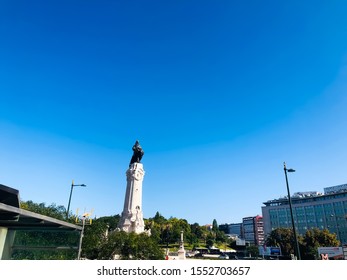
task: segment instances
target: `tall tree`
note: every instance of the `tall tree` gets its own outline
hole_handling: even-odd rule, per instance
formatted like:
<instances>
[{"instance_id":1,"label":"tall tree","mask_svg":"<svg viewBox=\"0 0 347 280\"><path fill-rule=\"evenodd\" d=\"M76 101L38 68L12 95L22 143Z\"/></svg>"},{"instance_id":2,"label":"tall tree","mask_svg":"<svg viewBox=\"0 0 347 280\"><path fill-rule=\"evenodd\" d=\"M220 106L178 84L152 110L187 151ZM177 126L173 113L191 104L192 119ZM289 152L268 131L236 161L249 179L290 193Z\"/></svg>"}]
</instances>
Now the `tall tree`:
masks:
<instances>
[{"instance_id":1,"label":"tall tree","mask_svg":"<svg viewBox=\"0 0 347 280\"><path fill-rule=\"evenodd\" d=\"M152 219L152 220L158 224L163 224L167 222L165 221L167 221L165 217L164 217L157 211L155 215Z\"/></svg>"},{"instance_id":2,"label":"tall tree","mask_svg":"<svg viewBox=\"0 0 347 280\"><path fill-rule=\"evenodd\" d=\"M212 225L212 230L213 232L217 232L219 230L217 221L215 220L217 219L214 219Z\"/></svg>"}]
</instances>

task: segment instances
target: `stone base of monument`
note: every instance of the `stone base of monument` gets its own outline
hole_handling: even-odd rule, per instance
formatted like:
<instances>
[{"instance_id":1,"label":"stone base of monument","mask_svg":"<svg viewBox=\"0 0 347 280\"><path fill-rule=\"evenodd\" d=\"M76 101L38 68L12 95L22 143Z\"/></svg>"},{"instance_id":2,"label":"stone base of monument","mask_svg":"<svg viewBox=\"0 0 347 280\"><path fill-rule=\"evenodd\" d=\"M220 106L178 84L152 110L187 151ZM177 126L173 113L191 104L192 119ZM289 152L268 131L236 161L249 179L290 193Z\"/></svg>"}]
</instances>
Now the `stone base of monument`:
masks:
<instances>
[{"instance_id":1,"label":"stone base of monument","mask_svg":"<svg viewBox=\"0 0 347 280\"><path fill-rule=\"evenodd\" d=\"M127 185L124 206L120 221L118 225L119 229L129 233L131 232L140 233L145 232L142 208L142 185L143 179L145 172L143 168L143 163L135 163L131 164L129 168L126 172L127 180Z\"/></svg>"},{"instance_id":2,"label":"stone base of monument","mask_svg":"<svg viewBox=\"0 0 347 280\"><path fill-rule=\"evenodd\" d=\"M179 249L178 251L174 253L170 253L170 252L167 248L166 255L166 260L185 260L186 258L186 250L184 248L183 231L181 231L181 238L180 242Z\"/></svg>"},{"instance_id":3,"label":"stone base of monument","mask_svg":"<svg viewBox=\"0 0 347 280\"><path fill-rule=\"evenodd\" d=\"M186 258L186 251L183 249L179 249L178 252L178 259L181 260L185 260Z\"/></svg>"}]
</instances>

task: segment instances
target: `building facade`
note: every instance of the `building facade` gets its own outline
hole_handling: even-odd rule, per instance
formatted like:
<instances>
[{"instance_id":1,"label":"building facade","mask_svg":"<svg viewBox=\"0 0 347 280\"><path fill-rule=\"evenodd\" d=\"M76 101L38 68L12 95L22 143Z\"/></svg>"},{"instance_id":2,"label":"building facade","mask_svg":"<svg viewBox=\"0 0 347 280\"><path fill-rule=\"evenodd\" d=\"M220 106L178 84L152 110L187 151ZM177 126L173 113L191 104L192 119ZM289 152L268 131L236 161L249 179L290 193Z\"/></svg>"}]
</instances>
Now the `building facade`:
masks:
<instances>
[{"instance_id":1,"label":"building facade","mask_svg":"<svg viewBox=\"0 0 347 280\"><path fill-rule=\"evenodd\" d=\"M229 234L229 225L227 224L221 224L223 225L219 225L219 227L218 227L221 232L222 230L225 234Z\"/></svg>"},{"instance_id":2,"label":"building facade","mask_svg":"<svg viewBox=\"0 0 347 280\"><path fill-rule=\"evenodd\" d=\"M324 188L324 194L316 192L309 192L295 193L291 198L294 220L297 233L303 235L308 230L313 228L324 229L328 229L331 233L335 233L341 244L347 244L347 184ZM273 230L277 228L292 228L291 218L288 197L281 198L272 200L262 203L266 206L262 206L262 212L264 224L264 233L266 237Z\"/></svg>"},{"instance_id":3,"label":"building facade","mask_svg":"<svg viewBox=\"0 0 347 280\"><path fill-rule=\"evenodd\" d=\"M256 246L263 245L264 243L264 236L263 217L258 215L254 217L247 217L243 218L242 226L243 230L243 238L252 245L258 245Z\"/></svg>"},{"instance_id":4,"label":"building facade","mask_svg":"<svg viewBox=\"0 0 347 280\"><path fill-rule=\"evenodd\" d=\"M243 236L243 224L241 223L232 223L228 225L229 234L234 235L240 238L244 237Z\"/></svg>"}]
</instances>

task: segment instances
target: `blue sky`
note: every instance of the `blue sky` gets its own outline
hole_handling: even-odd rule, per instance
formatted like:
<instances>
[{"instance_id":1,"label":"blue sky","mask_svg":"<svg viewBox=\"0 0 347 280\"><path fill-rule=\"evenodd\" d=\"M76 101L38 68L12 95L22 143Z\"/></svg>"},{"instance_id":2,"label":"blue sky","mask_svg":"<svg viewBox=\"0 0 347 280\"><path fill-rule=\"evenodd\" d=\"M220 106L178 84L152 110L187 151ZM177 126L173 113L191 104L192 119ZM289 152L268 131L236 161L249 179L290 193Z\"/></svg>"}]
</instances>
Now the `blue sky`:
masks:
<instances>
[{"instance_id":1,"label":"blue sky","mask_svg":"<svg viewBox=\"0 0 347 280\"><path fill-rule=\"evenodd\" d=\"M243 217L261 214L262 202L286 195L283 161L298 171L289 176L291 192L316 190L322 192L324 187L347 183L346 163L347 123L347 3L343 1L95 1L3 1L0 6L0 183L19 189L22 199L67 206L71 181L88 186L74 188L71 211L93 209L96 216L120 214L123 206L126 183L125 173L132 155L132 146L138 138L145 152L142 162L146 173L143 184L143 211L146 218L154 216L157 210L166 217L186 218L190 223L208 224L215 218L220 223L240 222Z\"/></svg>"}]
</instances>

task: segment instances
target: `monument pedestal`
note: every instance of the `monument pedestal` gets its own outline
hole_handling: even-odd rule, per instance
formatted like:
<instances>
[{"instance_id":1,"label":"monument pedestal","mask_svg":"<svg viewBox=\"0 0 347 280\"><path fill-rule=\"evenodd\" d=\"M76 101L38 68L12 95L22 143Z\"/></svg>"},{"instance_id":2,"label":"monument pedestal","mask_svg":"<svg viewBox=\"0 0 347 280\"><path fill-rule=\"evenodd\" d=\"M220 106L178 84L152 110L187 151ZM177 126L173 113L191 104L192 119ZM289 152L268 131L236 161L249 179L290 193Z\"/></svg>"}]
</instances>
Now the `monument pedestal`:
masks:
<instances>
[{"instance_id":1,"label":"monument pedestal","mask_svg":"<svg viewBox=\"0 0 347 280\"><path fill-rule=\"evenodd\" d=\"M119 229L129 233L131 232L140 233L145 232L144 228L144 224L142 208L142 184L145 172L142 163L135 162L131 164L129 168L126 172L127 180L127 185L124 206L120 221L118 225Z\"/></svg>"}]
</instances>

